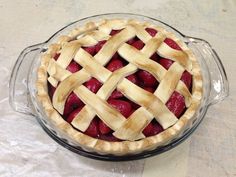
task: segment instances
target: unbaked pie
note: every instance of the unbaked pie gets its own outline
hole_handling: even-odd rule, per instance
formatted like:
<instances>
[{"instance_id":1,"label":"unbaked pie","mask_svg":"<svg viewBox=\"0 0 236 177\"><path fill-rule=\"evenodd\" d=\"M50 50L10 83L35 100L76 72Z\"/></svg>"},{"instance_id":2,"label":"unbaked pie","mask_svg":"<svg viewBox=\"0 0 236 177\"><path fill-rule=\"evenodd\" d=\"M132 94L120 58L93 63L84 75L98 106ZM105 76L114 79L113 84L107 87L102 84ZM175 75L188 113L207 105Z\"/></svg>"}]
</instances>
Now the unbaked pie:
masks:
<instances>
[{"instance_id":1,"label":"unbaked pie","mask_svg":"<svg viewBox=\"0 0 236 177\"><path fill-rule=\"evenodd\" d=\"M67 35L59 37L57 43L51 44L41 58L41 64L38 70L37 88L38 96L48 118L58 129L85 149L99 153L120 155L143 152L164 145L169 142L186 129L192 120L202 98L202 78L199 64L190 49L172 33L150 23L133 20L117 19L107 19L97 22L90 22L73 30Z\"/></svg>"}]
</instances>

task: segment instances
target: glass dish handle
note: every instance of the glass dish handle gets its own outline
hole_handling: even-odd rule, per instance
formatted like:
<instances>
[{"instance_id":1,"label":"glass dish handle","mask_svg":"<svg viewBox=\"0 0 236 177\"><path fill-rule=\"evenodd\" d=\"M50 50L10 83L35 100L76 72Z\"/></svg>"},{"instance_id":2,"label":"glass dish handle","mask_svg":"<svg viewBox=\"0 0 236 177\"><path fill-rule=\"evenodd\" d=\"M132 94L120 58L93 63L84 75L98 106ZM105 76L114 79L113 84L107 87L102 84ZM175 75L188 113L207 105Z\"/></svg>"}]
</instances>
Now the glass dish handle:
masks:
<instances>
[{"instance_id":1,"label":"glass dish handle","mask_svg":"<svg viewBox=\"0 0 236 177\"><path fill-rule=\"evenodd\" d=\"M203 62L205 63L207 68L205 69L209 71L208 76L209 74L210 88L210 95L208 99L208 105L212 105L226 98L229 94L229 86L226 73L223 65L218 55L212 47L207 41L200 39L196 38L188 37L189 45L194 45L194 46L202 56L204 60Z\"/></svg>"},{"instance_id":2,"label":"glass dish handle","mask_svg":"<svg viewBox=\"0 0 236 177\"><path fill-rule=\"evenodd\" d=\"M11 76L9 84L9 102L12 108L17 112L23 113L29 115L35 115L33 107L29 97L28 84L29 71L32 63L36 55L37 54L41 51L43 44L44 43L40 43L26 48L21 52L12 70Z\"/></svg>"}]
</instances>

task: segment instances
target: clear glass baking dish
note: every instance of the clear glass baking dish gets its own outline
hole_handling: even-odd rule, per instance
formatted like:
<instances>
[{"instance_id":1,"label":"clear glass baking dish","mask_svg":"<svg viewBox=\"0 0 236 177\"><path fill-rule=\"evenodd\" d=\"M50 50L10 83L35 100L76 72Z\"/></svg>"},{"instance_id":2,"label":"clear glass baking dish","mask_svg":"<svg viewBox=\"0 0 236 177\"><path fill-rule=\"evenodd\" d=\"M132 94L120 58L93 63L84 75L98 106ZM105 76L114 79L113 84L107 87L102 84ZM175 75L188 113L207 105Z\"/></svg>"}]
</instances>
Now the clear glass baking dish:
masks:
<instances>
[{"instance_id":1,"label":"clear glass baking dish","mask_svg":"<svg viewBox=\"0 0 236 177\"><path fill-rule=\"evenodd\" d=\"M209 43L202 39L186 36L171 26L159 20L149 17L137 14L119 13L113 13L109 14L102 14L84 18L69 24L58 31L54 34L45 42L30 46L23 50L19 56L13 68L10 80L10 105L15 111L35 117L44 130L55 140L64 147L76 153L90 158L102 160L115 161L135 160L148 157L162 153L173 148L182 142L194 132L206 114L208 107L221 101L229 95L229 87L227 77L221 61L219 57ZM48 120L41 106L36 97L36 85L35 87L37 69L40 63L40 55L47 50L49 44L54 43L58 37L63 34L66 34L74 28L82 25L90 21L97 21L104 18L118 18L137 19L141 21L148 21L164 28L172 32L180 39L185 42L188 47L193 51L200 65L203 77L203 97L200 106L190 124L190 126L177 137L167 144L150 151L134 154L122 156L107 155L103 155L83 149L77 144L56 129Z\"/></svg>"}]
</instances>

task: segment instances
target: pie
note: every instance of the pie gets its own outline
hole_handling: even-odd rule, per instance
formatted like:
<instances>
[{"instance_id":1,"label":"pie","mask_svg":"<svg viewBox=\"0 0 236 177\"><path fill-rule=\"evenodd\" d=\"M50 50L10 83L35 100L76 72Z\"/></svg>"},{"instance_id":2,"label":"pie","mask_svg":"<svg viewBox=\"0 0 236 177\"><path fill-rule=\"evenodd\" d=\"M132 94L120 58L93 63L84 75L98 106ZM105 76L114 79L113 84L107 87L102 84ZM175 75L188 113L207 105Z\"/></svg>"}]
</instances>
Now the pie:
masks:
<instances>
[{"instance_id":1,"label":"pie","mask_svg":"<svg viewBox=\"0 0 236 177\"><path fill-rule=\"evenodd\" d=\"M47 116L47 120L53 123L57 129L84 149L102 154L110 154L119 155L134 154L154 149L167 144L186 130L196 118L195 114L199 107L202 97L202 77L199 64L193 53L186 44L169 31L153 24L132 19L104 19L97 22L90 22L80 27L73 29L69 34L60 36L57 42L50 45L45 53L41 57L41 63L38 69L38 76L36 85L38 98Z\"/></svg>"}]
</instances>

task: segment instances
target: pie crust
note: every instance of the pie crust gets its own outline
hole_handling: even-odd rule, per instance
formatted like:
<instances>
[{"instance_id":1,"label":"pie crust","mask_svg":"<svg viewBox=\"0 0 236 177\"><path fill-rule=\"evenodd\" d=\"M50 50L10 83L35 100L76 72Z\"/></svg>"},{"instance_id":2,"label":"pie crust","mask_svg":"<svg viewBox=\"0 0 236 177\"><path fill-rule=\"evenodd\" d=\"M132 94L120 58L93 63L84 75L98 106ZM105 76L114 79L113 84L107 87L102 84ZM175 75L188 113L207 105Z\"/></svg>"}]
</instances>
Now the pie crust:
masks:
<instances>
[{"instance_id":1,"label":"pie crust","mask_svg":"<svg viewBox=\"0 0 236 177\"><path fill-rule=\"evenodd\" d=\"M38 69L38 78L36 83L38 99L41 103L48 118L57 128L85 150L105 154L121 155L134 154L149 150L153 150L157 147L165 145L178 136L191 125L200 104L202 96L202 77L200 67L195 57L190 49L172 33L162 28L146 22L142 22L132 19L128 20L122 19L105 19L98 22L90 22L71 31L68 35L60 36L57 43L51 44L41 58L41 63ZM127 119L116 110L109 105L106 101L114 89L118 89L121 92L129 99L141 106ZM114 131L113 135L118 138L124 140L116 142L107 141L91 137L83 133L88 127L95 115L97 115ZM152 93L146 91L129 81L125 77L137 71L139 69L146 70L152 74L159 82L158 88ZM60 116L63 112L66 100L69 95L72 91L86 104L70 124ZM178 120L175 116L165 105L174 90L184 96L185 104L187 108L184 114ZM122 68L113 72L104 67L116 52L123 58L130 63ZM142 130L155 118L165 130L154 136L146 137L142 134ZM168 70L149 58L156 52L161 56L175 61ZM91 77L98 79L103 85L96 94L91 92L82 84L92 78ZM95 45L101 40L107 40L101 50L93 57L82 48ZM180 79L181 75L186 69L192 76L192 89L191 94L186 86ZM126 42L136 36L146 44L141 50L137 50ZM65 69L73 59L84 68L75 73L72 73ZM180 46L182 50L177 50L173 49L163 42L167 37L172 39ZM58 86L51 101L48 92L48 82L54 86ZM152 28L159 31L153 38L144 28ZM109 35L112 30L121 30L121 32L113 36ZM60 54L58 60L51 59L59 52Z\"/></svg>"}]
</instances>

